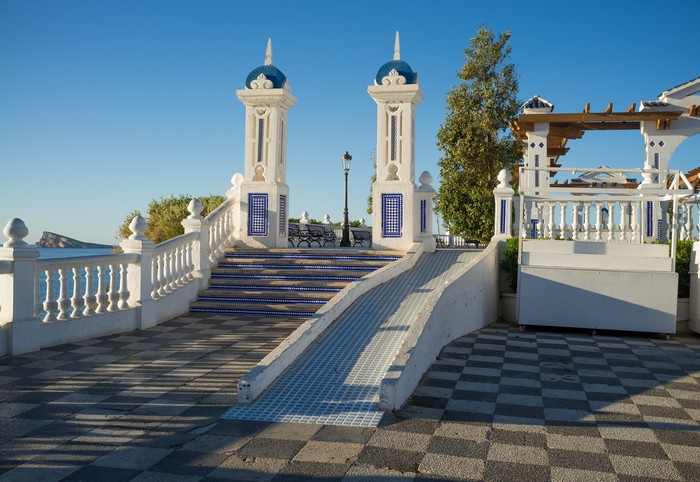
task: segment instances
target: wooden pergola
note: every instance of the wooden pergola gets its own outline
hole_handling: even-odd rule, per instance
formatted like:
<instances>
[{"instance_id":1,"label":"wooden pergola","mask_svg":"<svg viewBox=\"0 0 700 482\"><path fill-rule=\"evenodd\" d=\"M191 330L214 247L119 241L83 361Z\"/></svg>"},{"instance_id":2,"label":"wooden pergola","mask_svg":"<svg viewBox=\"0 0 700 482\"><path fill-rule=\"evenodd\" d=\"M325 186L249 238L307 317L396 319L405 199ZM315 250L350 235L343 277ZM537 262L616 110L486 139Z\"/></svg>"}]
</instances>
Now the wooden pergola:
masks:
<instances>
[{"instance_id":1,"label":"wooden pergola","mask_svg":"<svg viewBox=\"0 0 700 482\"><path fill-rule=\"evenodd\" d=\"M581 139L585 132L591 130L639 130L643 121L655 121L657 130L668 130L672 122L682 115L684 111L661 111L653 110L636 111L636 104L632 104L625 112L613 112L613 103L609 104L602 113L590 113L590 103L587 103L582 113L565 113L561 114L547 113L522 114L509 123L513 136L527 145L528 133L534 131L536 123L549 123L549 132L547 138L547 155L550 167L561 167L557 160L570 150L566 143L571 139Z\"/></svg>"}]
</instances>

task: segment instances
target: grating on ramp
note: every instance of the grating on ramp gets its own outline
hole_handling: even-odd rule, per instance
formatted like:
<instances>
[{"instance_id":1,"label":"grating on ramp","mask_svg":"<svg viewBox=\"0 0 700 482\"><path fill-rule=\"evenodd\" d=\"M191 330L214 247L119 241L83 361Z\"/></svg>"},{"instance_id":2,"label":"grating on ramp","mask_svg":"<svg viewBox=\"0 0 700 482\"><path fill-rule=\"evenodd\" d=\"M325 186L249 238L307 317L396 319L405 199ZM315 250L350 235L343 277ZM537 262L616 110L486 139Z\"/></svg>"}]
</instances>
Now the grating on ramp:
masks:
<instances>
[{"instance_id":1,"label":"grating on ramp","mask_svg":"<svg viewBox=\"0 0 700 482\"><path fill-rule=\"evenodd\" d=\"M259 399L250 404L234 406L221 417L226 419L308 423L376 427L385 412L378 406L380 385L405 338L411 323L432 292L449 277L460 270L478 255L480 251L440 250L433 254L423 254L414 268L368 293L359 299L328 328L272 385Z\"/></svg>"}]
</instances>

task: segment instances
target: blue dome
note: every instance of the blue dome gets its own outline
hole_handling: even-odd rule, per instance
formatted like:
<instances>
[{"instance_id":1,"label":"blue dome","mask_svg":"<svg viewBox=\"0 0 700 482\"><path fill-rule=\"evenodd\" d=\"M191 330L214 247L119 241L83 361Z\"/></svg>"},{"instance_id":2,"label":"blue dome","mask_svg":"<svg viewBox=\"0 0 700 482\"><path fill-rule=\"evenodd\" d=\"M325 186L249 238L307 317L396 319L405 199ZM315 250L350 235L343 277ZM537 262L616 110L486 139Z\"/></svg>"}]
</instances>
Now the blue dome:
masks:
<instances>
[{"instance_id":1,"label":"blue dome","mask_svg":"<svg viewBox=\"0 0 700 482\"><path fill-rule=\"evenodd\" d=\"M252 70L246 78L245 85L247 88L251 88L251 82L257 79L260 74L262 74L273 83L273 88L282 88L286 80L286 76L278 68L273 65L263 65Z\"/></svg>"},{"instance_id":2,"label":"blue dome","mask_svg":"<svg viewBox=\"0 0 700 482\"><path fill-rule=\"evenodd\" d=\"M384 64L378 71L375 80L378 85L382 85L382 79L390 73L394 69L402 76L406 78L406 84L415 84L417 79L416 73L414 73L409 64L401 60L393 60Z\"/></svg>"}]
</instances>

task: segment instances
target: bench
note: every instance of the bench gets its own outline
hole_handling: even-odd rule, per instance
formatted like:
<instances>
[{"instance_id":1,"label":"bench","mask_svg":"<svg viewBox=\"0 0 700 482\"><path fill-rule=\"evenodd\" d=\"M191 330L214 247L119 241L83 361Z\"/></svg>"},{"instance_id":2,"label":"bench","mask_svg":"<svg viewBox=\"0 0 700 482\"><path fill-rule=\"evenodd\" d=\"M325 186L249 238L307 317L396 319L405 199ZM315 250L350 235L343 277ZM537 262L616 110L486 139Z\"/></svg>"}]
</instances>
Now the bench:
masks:
<instances>
[{"instance_id":1,"label":"bench","mask_svg":"<svg viewBox=\"0 0 700 482\"><path fill-rule=\"evenodd\" d=\"M289 223L288 228L288 240L292 247L298 247L302 242L306 242L308 246L310 242L309 234L306 230L302 231L299 225L295 223Z\"/></svg>"},{"instance_id":2,"label":"bench","mask_svg":"<svg viewBox=\"0 0 700 482\"><path fill-rule=\"evenodd\" d=\"M358 245L364 247L366 242L368 243L367 247L372 247L372 235L370 231L366 230L356 229L351 230L353 237L354 242L353 247Z\"/></svg>"}]
</instances>

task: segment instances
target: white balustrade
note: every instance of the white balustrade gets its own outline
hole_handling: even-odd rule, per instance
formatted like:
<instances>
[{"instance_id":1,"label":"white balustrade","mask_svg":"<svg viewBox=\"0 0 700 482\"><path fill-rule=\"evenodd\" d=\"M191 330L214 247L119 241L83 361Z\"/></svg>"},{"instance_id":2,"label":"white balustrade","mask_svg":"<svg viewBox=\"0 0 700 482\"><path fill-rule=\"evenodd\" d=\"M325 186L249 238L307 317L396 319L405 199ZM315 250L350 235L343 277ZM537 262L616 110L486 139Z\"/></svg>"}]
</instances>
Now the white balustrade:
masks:
<instances>
[{"instance_id":1,"label":"white balustrade","mask_svg":"<svg viewBox=\"0 0 700 482\"><path fill-rule=\"evenodd\" d=\"M145 235L148 225L141 216L135 217L129 226L133 234L121 243L124 254L47 259L38 259L39 251L22 240L28 235L28 229L20 219L12 219L3 231L7 239L0 248L0 325L12 324L12 330L7 330L6 343L0 343L0 356L10 353L19 354L77 339L83 333L111 333L115 330L130 330L135 326L146 328L182 313L196 297L197 291L207 285L212 265L236 239L234 228L235 201L227 200L205 219L201 217L201 203L194 199L189 207L191 215L182 222L186 233L156 246ZM65 331L46 331L41 328L45 323L66 326ZM91 330L80 330L80 323L91 323Z\"/></svg>"},{"instance_id":2,"label":"white balustrade","mask_svg":"<svg viewBox=\"0 0 700 482\"><path fill-rule=\"evenodd\" d=\"M175 291L189 282L193 277L193 264L188 260L192 257L188 254L192 252L194 244L198 238L197 233L191 232L179 236L166 241L156 246L153 256L152 267L154 275L153 279L154 283L153 298L155 299L162 298Z\"/></svg>"},{"instance_id":3,"label":"white balustrade","mask_svg":"<svg viewBox=\"0 0 700 482\"><path fill-rule=\"evenodd\" d=\"M229 199L223 203L208 215L205 220L210 226L209 244L208 246L210 262L216 263L220 257L224 254L225 249L232 245L234 233L234 224L233 211L234 203ZM191 211L194 216L195 212ZM199 215L200 210L196 215Z\"/></svg>"},{"instance_id":4,"label":"white balustrade","mask_svg":"<svg viewBox=\"0 0 700 482\"><path fill-rule=\"evenodd\" d=\"M40 259L36 261L34 288L35 298L40 309L34 312L43 311L43 322L50 322L95 315L126 308L128 304L129 292L126 282L126 268L129 263L137 262L138 257L133 254L115 254L111 255L49 259Z\"/></svg>"},{"instance_id":5,"label":"white balustrade","mask_svg":"<svg viewBox=\"0 0 700 482\"><path fill-rule=\"evenodd\" d=\"M637 243L642 242L642 228L643 198L637 198L631 201L629 197L607 197L583 201L575 198L539 199L530 197L524 204L524 211L533 213L536 219L523 220L523 233L526 238L608 242Z\"/></svg>"}]
</instances>

